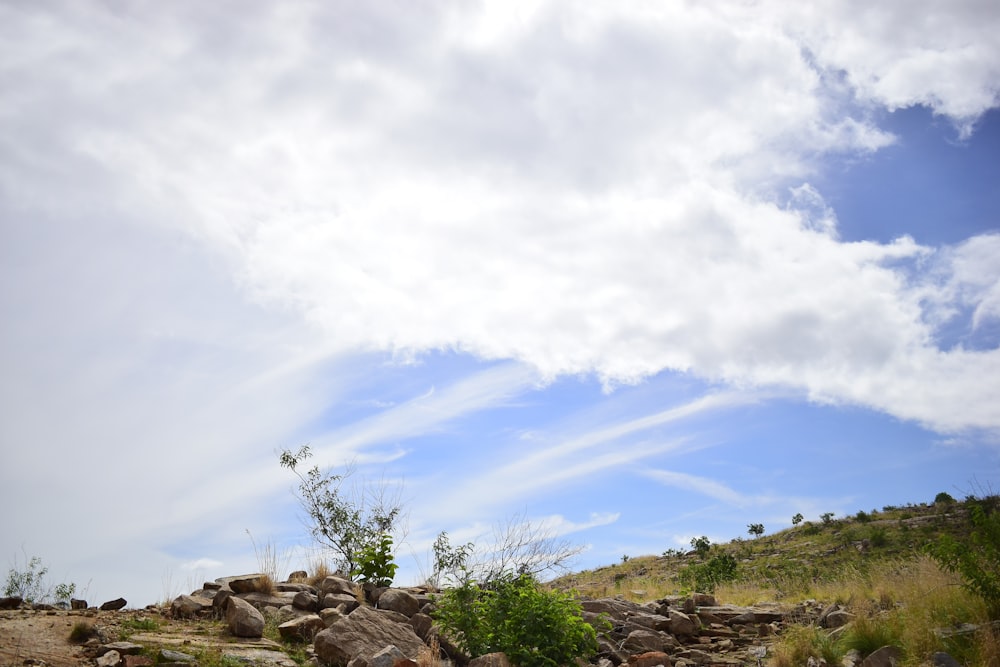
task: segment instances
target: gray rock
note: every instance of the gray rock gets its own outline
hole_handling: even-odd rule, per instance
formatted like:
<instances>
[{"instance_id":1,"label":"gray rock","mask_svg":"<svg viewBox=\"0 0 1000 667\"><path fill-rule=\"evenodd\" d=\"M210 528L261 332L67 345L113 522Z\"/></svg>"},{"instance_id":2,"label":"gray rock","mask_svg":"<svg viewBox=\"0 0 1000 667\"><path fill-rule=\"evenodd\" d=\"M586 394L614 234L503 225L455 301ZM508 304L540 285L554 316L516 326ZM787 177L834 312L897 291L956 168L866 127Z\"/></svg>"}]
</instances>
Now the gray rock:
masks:
<instances>
[{"instance_id":1,"label":"gray rock","mask_svg":"<svg viewBox=\"0 0 1000 667\"><path fill-rule=\"evenodd\" d=\"M406 658L416 659L424 644L408 623L398 623L387 616L367 606L360 606L349 615L317 634L314 640L314 646L316 654L320 660L328 664L343 665L356 658L368 659L387 646L395 645Z\"/></svg>"},{"instance_id":2,"label":"gray rock","mask_svg":"<svg viewBox=\"0 0 1000 667\"><path fill-rule=\"evenodd\" d=\"M255 592L261 589L267 577L264 574L258 573L256 574L242 575L235 577L226 577L225 581L233 592L238 594Z\"/></svg>"},{"instance_id":3,"label":"gray rock","mask_svg":"<svg viewBox=\"0 0 1000 667\"><path fill-rule=\"evenodd\" d=\"M413 595L406 591L398 589L388 589L381 594L378 601L378 608L390 610L403 614L408 618L411 617L419 612L421 605L417 598Z\"/></svg>"},{"instance_id":4,"label":"gray rock","mask_svg":"<svg viewBox=\"0 0 1000 667\"><path fill-rule=\"evenodd\" d=\"M422 640L426 641L431 629L433 626L433 618L427 614L421 613L417 613L412 616L409 621L415 632Z\"/></svg>"},{"instance_id":5,"label":"gray rock","mask_svg":"<svg viewBox=\"0 0 1000 667\"><path fill-rule=\"evenodd\" d=\"M212 601L206 598L200 598L188 595L180 595L172 601L170 608L171 615L175 618L193 618L198 616L207 610L212 610Z\"/></svg>"},{"instance_id":6,"label":"gray rock","mask_svg":"<svg viewBox=\"0 0 1000 667\"><path fill-rule=\"evenodd\" d=\"M319 598L308 591L300 591L295 594L291 604L298 609L315 612L319 610Z\"/></svg>"},{"instance_id":7,"label":"gray rock","mask_svg":"<svg viewBox=\"0 0 1000 667\"><path fill-rule=\"evenodd\" d=\"M286 622L279 625L278 628L281 637L289 641L312 641L316 634L323 630L327 627L325 623L321 617L317 615L307 615Z\"/></svg>"},{"instance_id":8,"label":"gray rock","mask_svg":"<svg viewBox=\"0 0 1000 667\"><path fill-rule=\"evenodd\" d=\"M664 637L660 633L650 630L636 630L629 633L622 645L623 649L633 653L658 652L662 652L665 647Z\"/></svg>"},{"instance_id":9,"label":"gray rock","mask_svg":"<svg viewBox=\"0 0 1000 667\"><path fill-rule=\"evenodd\" d=\"M234 596L229 598L226 608L226 622L231 634L238 637L253 638L260 638L263 633L265 620L261 612L248 602L238 597Z\"/></svg>"},{"instance_id":10,"label":"gray rock","mask_svg":"<svg viewBox=\"0 0 1000 667\"><path fill-rule=\"evenodd\" d=\"M946 652L936 652L931 657L933 667L961 667L960 663Z\"/></svg>"},{"instance_id":11,"label":"gray rock","mask_svg":"<svg viewBox=\"0 0 1000 667\"><path fill-rule=\"evenodd\" d=\"M112 651L117 651L121 656L128 655L138 655L144 648L142 645L125 641L120 641L102 645L97 653L102 654Z\"/></svg>"},{"instance_id":12,"label":"gray rock","mask_svg":"<svg viewBox=\"0 0 1000 667\"><path fill-rule=\"evenodd\" d=\"M356 599L357 593L357 588L354 583L341 577L331 575L323 579L318 586L320 593L324 595L331 593L348 595Z\"/></svg>"},{"instance_id":13,"label":"gray rock","mask_svg":"<svg viewBox=\"0 0 1000 667\"><path fill-rule=\"evenodd\" d=\"M698 631L698 624L693 618L685 613L671 609L669 612L669 632L676 637L684 637L693 636Z\"/></svg>"},{"instance_id":14,"label":"gray rock","mask_svg":"<svg viewBox=\"0 0 1000 667\"><path fill-rule=\"evenodd\" d=\"M821 628L822 627L830 629L842 627L849 623L855 618L854 614L841 609L837 609L826 615L822 622Z\"/></svg>"},{"instance_id":15,"label":"gray rock","mask_svg":"<svg viewBox=\"0 0 1000 667\"><path fill-rule=\"evenodd\" d=\"M161 649L159 656L162 661L187 664L196 663L197 659L193 656L182 652L166 649Z\"/></svg>"},{"instance_id":16,"label":"gray rock","mask_svg":"<svg viewBox=\"0 0 1000 667\"><path fill-rule=\"evenodd\" d=\"M470 661L468 667L512 667L510 662L506 654L501 652L496 652L477 657Z\"/></svg>"},{"instance_id":17,"label":"gray rock","mask_svg":"<svg viewBox=\"0 0 1000 667\"><path fill-rule=\"evenodd\" d=\"M369 667L392 667L398 661L407 660L406 656L394 645L389 645L376 653L367 660Z\"/></svg>"},{"instance_id":18,"label":"gray rock","mask_svg":"<svg viewBox=\"0 0 1000 667\"><path fill-rule=\"evenodd\" d=\"M895 667L901 661L902 651L898 647L892 646L883 646L867 656L860 664L861 667Z\"/></svg>"},{"instance_id":19,"label":"gray rock","mask_svg":"<svg viewBox=\"0 0 1000 667\"><path fill-rule=\"evenodd\" d=\"M95 663L97 667L117 667L120 663L122 659L120 654L116 651L110 650L97 658Z\"/></svg>"},{"instance_id":20,"label":"gray rock","mask_svg":"<svg viewBox=\"0 0 1000 667\"><path fill-rule=\"evenodd\" d=\"M345 613L349 613L358 607L360 603L358 602L357 598L351 595L347 595L342 593L328 593L322 597L321 608L336 608L343 605Z\"/></svg>"},{"instance_id":21,"label":"gray rock","mask_svg":"<svg viewBox=\"0 0 1000 667\"><path fill-rule=\"evenodd\" d=\"M663 652L654 652L656 651L630 656L628 662L628 667L671 667L671 661L669 655Z\"/></svg>"}]
</instances>

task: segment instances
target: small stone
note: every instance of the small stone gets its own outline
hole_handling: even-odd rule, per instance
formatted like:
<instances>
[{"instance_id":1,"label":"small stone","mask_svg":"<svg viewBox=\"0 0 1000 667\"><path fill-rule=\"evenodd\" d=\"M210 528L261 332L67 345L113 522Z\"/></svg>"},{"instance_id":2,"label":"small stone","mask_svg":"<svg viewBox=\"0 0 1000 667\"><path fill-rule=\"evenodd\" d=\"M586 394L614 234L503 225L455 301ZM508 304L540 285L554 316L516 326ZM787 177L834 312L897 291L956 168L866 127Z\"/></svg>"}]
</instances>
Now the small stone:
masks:
<instances>
[{"instance_id":1,"label":"small stone","mask_svg":"<svg viewBox=\"0 0 1000 667\"><path fill-rule=\"evenodd\" d=\"M96 659L96 663L97 667L118 667L121 661L121 656L117 651L111 650L102 655Z\"/></svg>"}]
</instances>

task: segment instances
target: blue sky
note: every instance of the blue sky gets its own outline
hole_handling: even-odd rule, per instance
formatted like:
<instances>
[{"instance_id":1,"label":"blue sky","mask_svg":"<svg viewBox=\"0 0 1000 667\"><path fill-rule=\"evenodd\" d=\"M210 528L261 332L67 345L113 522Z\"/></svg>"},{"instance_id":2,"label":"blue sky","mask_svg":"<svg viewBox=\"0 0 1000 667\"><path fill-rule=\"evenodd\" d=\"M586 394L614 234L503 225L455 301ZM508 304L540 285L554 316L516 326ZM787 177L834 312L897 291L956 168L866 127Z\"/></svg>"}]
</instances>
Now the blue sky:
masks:
<instances>
[{"instance_id":1,"label":"blue sky","mask_svg":"<svg viewBox=\"0 0 1000 667\"><path fill-rule=\"evenodd\" d=\"M441 529L458 540L483 539L494 525L522 515L582 547L578 569L684 546L696 535L721 541L744 535L751 521L779 531L795 514L850 513L997 487L1000 470L1000 111L1000 11L975 1L851 7L844 3L590 4L543 2L426 3L419 10L332 3L0 3L0 451L1 551L12 565L39 554L55 579L76 581L95 602L124 595L136 607L257 566L251 541L274 543L295 570L314 556L277 451L309 442L320 465L356 464L356 477L397 485L410 513L398 553L401 583L415 583L427 573L430 544Z\"/></svg>"}]
</instances>

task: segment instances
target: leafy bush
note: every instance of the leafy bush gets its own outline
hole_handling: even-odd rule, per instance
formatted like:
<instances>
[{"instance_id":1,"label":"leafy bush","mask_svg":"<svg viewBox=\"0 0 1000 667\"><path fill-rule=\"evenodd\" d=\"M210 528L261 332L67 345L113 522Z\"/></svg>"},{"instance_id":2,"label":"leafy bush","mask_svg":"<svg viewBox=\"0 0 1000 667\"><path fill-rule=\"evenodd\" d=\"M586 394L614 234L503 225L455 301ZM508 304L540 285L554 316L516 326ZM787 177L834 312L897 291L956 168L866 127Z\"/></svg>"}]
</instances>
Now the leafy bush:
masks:
<instances>
[{"instance_id":1,"label":"leafy bush","mask_svg":"<svg viewBox=\"0 0 1000 667\"><path fill-rule=\"evenodd\" d=\"M567 593L543 590L530 574L522 574L517 576L507 575L494 580L491 588L483 588L470 581L448 590L437 600L436 619L464 652L473 657L495 652L504 652L513 664L523 667L556 667L573 663L579 657L588 657L597 651L596 630L582 619L580 604Z\"/></svg>"},{"instance_id":2,"label":"leafy bush","mask_svg":"<svg viewBox=\"0 0 1000 667\"><path fill-rule=\"evenodd\" d=\"M351 571L352 576L358 576L362 582L370 583L378 587L386 587L390 586L398 568L394 561L392 550L393 540L389 535L383 535L378 543L367 545L357 553L355 557L357 564L355 570Z\"/></svg>"},{"instance_id":3,"label":"leafy bush","mask_svg":"<svg viewBox=\"0 0 1000 667\"><path fill-rule=\"evenodd\" d=\"M936 495L934 500L934 504L950 505L955 503L955 499L949 494L945 492L941 492Z\"/></svg>"},{"instance_id":4,"label":"leafy bush","mask_svg":"<svg viewBox=\"0 0 1000 667\"><path fill-rule=\"evenodd\" d=\"M9 569L3 592L3 596L17 596L29 603L44 602L50 600L60 603L67 603L76 592L76 585L72 583L62 583L53 587L48 584L46 580L48 569L39 557L33 556L27 562L24 570L19 569L16 562L13 568Z\"/></svg>"},{"instance_id":5,"label":"leafy bush","mask_svg":"<svg viewBox=\"0 0 1000 667\"><path fill-rule=\"evenodd\" d=\"M990 499L976 499L967 502L972 529L966 539L959 541L949 535L940 536L938 543L930 548L930 553L946 570L957 573L963 577L966 588L983 599L992 618L1000 618L1000 513L994 509L995 502L986 502Z\"/></svg>"},{"instance_id":6,"label":"leafy bush","mask_svg":"<svg viewBox=\"0 0 1000 667\"><path fill-rule=\"evenodd\" d=\"M709 593L714 592L717 585L736 579L738 564L735 558L728 554L718 554L705 562L687 566L679 574L680 581L694 591Z\"/></svg>"}]
</instances>

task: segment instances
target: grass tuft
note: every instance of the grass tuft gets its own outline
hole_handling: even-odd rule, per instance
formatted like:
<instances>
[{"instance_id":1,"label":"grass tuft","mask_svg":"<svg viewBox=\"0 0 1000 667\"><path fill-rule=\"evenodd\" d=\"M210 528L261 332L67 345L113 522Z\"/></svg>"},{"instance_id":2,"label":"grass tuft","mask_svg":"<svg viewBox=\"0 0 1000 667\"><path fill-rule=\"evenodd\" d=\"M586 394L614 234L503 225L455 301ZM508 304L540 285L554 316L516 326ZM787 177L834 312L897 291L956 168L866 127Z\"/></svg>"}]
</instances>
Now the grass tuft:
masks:
<instances>
[{"instance_id":1,"label":"grass tuft","mask_svg":"<svg viewBox=\"0 0 1000 667\"><path fill-rule=\"evenodd\" d=\"M73 626L70 633L69 640L74 643L84 643L90 639L98 636L98 632L94 625L85 621L77 621Z\"/></svg>"}]
</instances>

